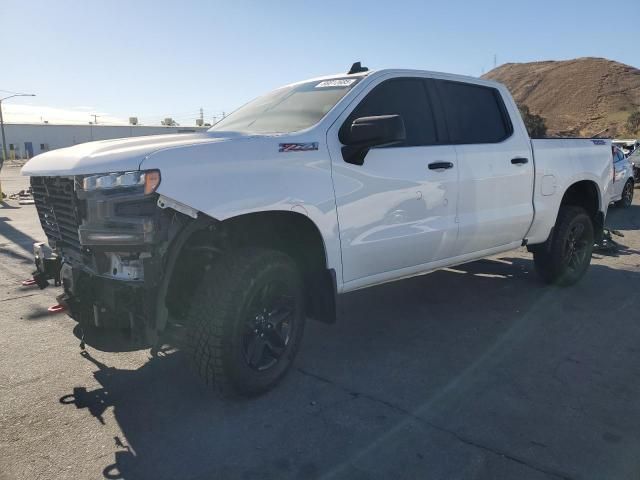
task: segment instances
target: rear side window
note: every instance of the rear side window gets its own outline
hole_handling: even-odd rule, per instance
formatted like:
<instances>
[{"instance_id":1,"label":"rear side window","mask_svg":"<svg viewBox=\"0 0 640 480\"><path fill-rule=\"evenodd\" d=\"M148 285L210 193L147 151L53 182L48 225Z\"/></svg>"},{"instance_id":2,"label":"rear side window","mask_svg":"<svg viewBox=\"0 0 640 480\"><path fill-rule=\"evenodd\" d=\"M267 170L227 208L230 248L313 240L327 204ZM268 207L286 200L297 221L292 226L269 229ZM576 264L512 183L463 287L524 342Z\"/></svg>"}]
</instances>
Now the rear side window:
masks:
<instances>
[{"instance_id":1,"label":"rear side window","mask_svg":"<svg viewBox=\"0 0 640 480\"><path fill-rule=\"evenodd\" d=\"M341 128L349 129L354 119L361 117L398 114L402 116L405 126L407 140L403 146L417 146L432 145L438 142L433 114L427 95L426 88L423 80L419 78L399 78L385 81L373 89L354 110Z\"/></svg>"},{"instance_id":2,"label":"rear side window","mask_svg":"<svg viewBox=\"0 0 640 480\"><path fill-rule=\"evenodd\" d=\"M512 126L500 95L496 89L477 85L448 81L436 80L437 85L444 109L452 143L461 144L496 143L508 138L512 132Z\"/></svg>"},{"instance_id":3,"label":"rear side window","mask_svg":"<svg viewBox=\"0 0 640 480\"><path fill-rule=\"evenodd\" d=\"M617 148L613 148L613 162L616 163L624 159L624 156L621 151Z\"/></svg>"}]
</instances>

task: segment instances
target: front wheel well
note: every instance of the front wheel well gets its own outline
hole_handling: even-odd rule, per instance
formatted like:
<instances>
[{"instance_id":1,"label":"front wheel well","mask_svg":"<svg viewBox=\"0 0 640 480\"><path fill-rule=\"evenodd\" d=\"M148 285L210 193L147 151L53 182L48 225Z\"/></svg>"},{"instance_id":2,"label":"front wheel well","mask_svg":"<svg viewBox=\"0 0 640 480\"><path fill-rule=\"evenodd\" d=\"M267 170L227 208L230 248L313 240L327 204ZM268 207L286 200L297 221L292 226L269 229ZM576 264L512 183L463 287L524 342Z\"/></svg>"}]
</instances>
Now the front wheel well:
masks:
<instances>
[{"instance_id":1,"label":"front wheel well","mask_svg":"<svg viewBox=\"0 0 640 480\"><path fill-rule=\"evenodd\" d=\"M308 316L328 323L334 323L336 314L336 285L335 272L328 268L325 246L321 233L313 221L302 213L283 211L271 211L246 214L220 221L214 221L205 227L192 232L182 246L175 266L169 274L171 278L166 297L166 305L173 316L180 317L189 306L193 294L204 273L227 251L238 248L253 247L261 247L283 252L293 259L301 272L307 293L306 306Z\"/></svg>"}]
</instances>

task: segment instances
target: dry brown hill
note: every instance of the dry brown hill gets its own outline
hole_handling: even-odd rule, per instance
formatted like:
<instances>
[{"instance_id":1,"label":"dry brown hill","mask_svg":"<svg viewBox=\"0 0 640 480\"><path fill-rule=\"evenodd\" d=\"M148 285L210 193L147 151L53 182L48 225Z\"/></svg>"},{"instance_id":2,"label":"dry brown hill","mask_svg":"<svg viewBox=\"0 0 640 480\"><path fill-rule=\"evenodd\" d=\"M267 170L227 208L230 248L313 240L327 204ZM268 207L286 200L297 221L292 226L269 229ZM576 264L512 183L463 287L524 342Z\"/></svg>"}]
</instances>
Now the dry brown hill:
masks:
<instances>
[{"instance_id":1,"label":"dry brown hill","mask_svg":"<svg viewBox=\"0 0 640 480\"><path fill-rule=\"evenodd\" d=\"M565 61L546 61L527 63L508 63L500 66L483 75L483 78L499 81L507 86L518 103L527 105L532 113L545 117L549 135L582 135L589 136L609 127L607 134L613 136L633 133L625 131L624 125L630 113L640 109L640 70L631 66L601 58L588 57Z\"/></svg>"}]
</instances>

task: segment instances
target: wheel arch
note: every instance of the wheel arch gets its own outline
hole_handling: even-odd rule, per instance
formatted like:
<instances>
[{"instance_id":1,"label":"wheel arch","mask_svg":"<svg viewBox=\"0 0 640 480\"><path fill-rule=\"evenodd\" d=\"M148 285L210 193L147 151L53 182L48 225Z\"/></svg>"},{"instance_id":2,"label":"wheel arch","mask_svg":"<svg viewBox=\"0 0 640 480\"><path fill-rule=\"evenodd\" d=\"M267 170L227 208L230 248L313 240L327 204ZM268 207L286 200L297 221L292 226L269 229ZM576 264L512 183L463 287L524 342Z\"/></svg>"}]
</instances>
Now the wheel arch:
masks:
<instances>
[{"instance_id":1,"label":"wheel arch","mask_svg":"<svg viewBox=\"0 0 640 480\"><path fill-rule=\"evenodd\" d=\"M581 180L572 184L566 189L559 206L568 205L579 206L583 208L593 217L601 210L602 200L602 195L598 186L597 183L591 180Z\"/></svg>"},{"instance_id":2,"label":"wheel arch","mask_svg":"<svg viewBox=\"0 0 640 480\"><path fill-rule=\"evenodd\" d=\"M547 226L546 235L539 237L538 242L527 242L527 249L532 252L540 248L547 248L553 236L555 228L561 208L568 205L577 206L585 209L591 218L594 226L594 231L597 242L601 241L603 233L606 205L603 201L602 193L598 185L595 181L588 179L581 179L571 183L564 191L560 199L553 203L546 206L547 211L552 211L554 216L548 215L543 223Z\"/></svg>"},{"instance_id":3,"label":"wheel arch","mask_svg":"<svg viewBox=\"0 0 640 480\"><path fill-rule=\"evenodd\" d=\"M307 316L330 324L336 321L337 283L335 270L329 267L325 241L318 226L307 215L294 211L275 210L246 213L220 220L200 214L197 220L190 220L173 241L168 251L165 273L168 277L163 303L168 312L174 313L188 307L190 297L204 273L219 256L229 249L256 246L278 250L292 257L298 266L302 275L307 296L306 309Z\"/></svg>"},{"instance_id":4,"label":"wheel arch","mask_svg":"<svg viewBox=\"0 0 640 480\"><path fill-rule=\"evenodd\" d=\"M584 179L572 183L565 191L560 202L556 219L559 212L562 207L567 205L581 207L589 214L593 223L596 242L601 241L603 233L606 205L603 200L601 191L598 185L594 180Z\"/></svg>"}]
</instances>

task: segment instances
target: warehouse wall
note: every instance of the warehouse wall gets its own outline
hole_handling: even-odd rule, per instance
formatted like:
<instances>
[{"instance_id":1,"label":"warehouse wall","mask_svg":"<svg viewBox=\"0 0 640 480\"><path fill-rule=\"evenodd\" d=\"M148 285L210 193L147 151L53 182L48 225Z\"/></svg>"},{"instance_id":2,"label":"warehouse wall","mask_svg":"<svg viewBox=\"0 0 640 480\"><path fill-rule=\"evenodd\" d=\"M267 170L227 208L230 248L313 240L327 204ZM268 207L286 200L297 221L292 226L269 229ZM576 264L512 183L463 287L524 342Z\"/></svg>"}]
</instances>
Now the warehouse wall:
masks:
<instances>
[{"instance_id":1,"label":"warehouse wall","mask_svg":"<svg viewBox=\"0 0 640 480\"><path fill-rule=\"evenodd\" d=\"M189 132L206 131L208 127L174 127L152 126L141 126L81 125L29 124L5 124L5 128L7 147L9 158L26 158L46 151L91 141L138 136ZM32 155L29 154L29 142L31 145Z\"/></svg>"}]
</instances>

